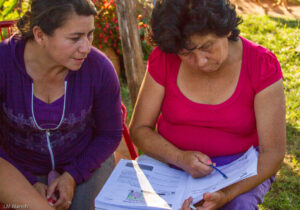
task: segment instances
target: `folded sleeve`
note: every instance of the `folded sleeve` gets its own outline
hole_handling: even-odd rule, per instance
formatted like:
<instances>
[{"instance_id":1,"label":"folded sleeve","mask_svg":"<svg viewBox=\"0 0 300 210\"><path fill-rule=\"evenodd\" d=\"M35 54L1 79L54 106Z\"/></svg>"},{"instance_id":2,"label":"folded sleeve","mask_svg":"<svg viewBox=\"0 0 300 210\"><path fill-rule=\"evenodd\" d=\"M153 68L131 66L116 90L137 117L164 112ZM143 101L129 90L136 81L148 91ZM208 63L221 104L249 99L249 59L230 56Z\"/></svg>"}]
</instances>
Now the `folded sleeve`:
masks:
<instances>
[{"instance_id":1,"label":"folded sleeve","mask_svg":"<svg viewBox=\"0 0 300 210\"><path fill-rule=\"evenodd\" d=\"M256 94L267 87L281 79L283 77L280 65L275 55L271 52L267 50L265 52L260 55L258 55L256 69L255 68L254 73L252 76L252 82L254 90Z\"/></svg>"},{"instance_id":2,"label":"folded sleeve","mask_svg":"<svg viewBox=\"0 0 300 210\"><path fill-rule=\"evenodd\" d=\"M165 86L166 82L166 54L163 52L157 47L152 51L152 52L149 57L148 62L147 69L152 78L158 83L163 86Z\"/></svg>"}]
</instances>

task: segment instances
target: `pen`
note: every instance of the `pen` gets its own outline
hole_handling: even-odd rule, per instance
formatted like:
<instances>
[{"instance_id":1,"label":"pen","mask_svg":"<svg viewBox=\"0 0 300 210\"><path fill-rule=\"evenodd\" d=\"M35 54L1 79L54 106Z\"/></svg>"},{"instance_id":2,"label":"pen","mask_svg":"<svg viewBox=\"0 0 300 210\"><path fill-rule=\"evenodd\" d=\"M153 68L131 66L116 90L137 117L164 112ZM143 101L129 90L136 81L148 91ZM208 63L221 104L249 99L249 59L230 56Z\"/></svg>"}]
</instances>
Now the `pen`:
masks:
<instances>
[{"instance_id":1,"label":"pen","mask_svg":"<svg viewBox=\"0 0 300 210\"><path fill-rule=\"evenodd\" d=\"M218 172L226 179L228 179L228 178L221 170L214 166L215 165L210 164L209 166L216 170Z\"/></svg>"}]
</instances>

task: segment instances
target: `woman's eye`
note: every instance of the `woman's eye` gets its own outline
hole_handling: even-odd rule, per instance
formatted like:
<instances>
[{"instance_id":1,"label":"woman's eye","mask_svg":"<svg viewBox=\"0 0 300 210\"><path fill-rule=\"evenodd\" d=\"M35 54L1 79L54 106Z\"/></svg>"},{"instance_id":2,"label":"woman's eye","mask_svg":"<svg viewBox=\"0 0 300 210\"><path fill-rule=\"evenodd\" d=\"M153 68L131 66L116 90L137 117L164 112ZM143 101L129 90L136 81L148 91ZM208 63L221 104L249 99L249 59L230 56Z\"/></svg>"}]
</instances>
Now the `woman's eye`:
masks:
<instances>
[{"instance_id":1,"label":"woman's eye","mask_svg":"<svg viewBox=\"0 0 300 210\"><path fill-rule=\"evenodd\" d=\"M88 35L88 38L91 39L93 38L93 33L92 33Z\"/></svg>"},{"instance_id":2,"label":"woman's eye","mask_svg":"<svg viewBox=\"0 0 300 210\"><path fill-rule=\"evenodd\" d=\"M209 49L211 46L211 44L209 43L207 44L206 44L199 49L205 50Z\"/></svg>"},{"instance_id":3,"label":"woman's eye","mask_svg":"<svg viewBox=\"0 0 300 210\"><path fill-rule=\"evenodd\" d=\"M185 57L190 55L192 53L189 51L185 51L187 52L181 52L180 54L181 56L185 56Z\"/></svg>"},{"instance_id":4,"label":"woman's eye","mask_svg":"<svg viewBox=\"0 0 300 210\"><path fill-rule=\"evenodd\" d=\"M75 38L69 38L73 41L77 41L81 38L77 37L73 37Z\"/></svg>"}]
</instances>

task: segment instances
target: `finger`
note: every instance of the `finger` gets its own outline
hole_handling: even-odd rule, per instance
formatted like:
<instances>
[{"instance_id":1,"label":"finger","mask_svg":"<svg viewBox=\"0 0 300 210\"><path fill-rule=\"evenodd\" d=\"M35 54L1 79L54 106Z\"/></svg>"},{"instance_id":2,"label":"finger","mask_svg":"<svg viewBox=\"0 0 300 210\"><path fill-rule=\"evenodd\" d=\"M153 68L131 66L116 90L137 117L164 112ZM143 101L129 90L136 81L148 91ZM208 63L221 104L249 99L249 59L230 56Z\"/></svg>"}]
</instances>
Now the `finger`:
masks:
<instances>
[{"instance_id":1,"label":"finger","mask_svg":"<svg viewBox=\"0 0 300 210\"><path fill-rule=\"evenodd\" d=\"M49 198L53 196L54 196L55 191L57 187L57 181L54 181L48 186L47 191L47 198Z\"/></svg>"},{"instance_id":2,"label":"finger","mask_svg":"<svg viewBox=\"0 0 300 210\"><path fill-rule=\"evenodd\" d=\"M42 187L42 195L45 199L47 195L47 186L45 185L43 186Z\"/></svg>"},{"instance_id":3,"label":"finger","mask_svg":"<svg viewBox=\"0 0 300 210\"><path fill-rule=\"evenodd\" d=\"M204 193L203 196L203 200L208 201L210 198L210 194L208 193Z\"/></svg>"},{"instance_id":4,"label":"finger","mask_svg":"<svg viewBox=\"0 0 300 210\"><path fill-rule=\"evenodd\" d=\"M41 185L43 186L39 186L37 189L37 190L42 197L46 198L47 188L48 187Z\"/></svg>"},{"instance_id":5,"label":"finger","mask_svg":"<svg viewBox=\"0 0 300 210\"><path fill-rule=\"evenodd\" d=\"M214 203L216 199L214 193L204 193L203 198L204 202L202 206L204 209L209 209L216 204L214 204Z\"/></svg>"},{"instance_id":6,"label":"finger","mask_svg":"<svg viewBox=\"0 0 300 210\"><path fill-rule=\"evenodd\" d=\"M194 204L194 206L198 207L203 205L204 201L203 199Z\"/></svg>"},{"instance_id":7,"label":"finger","mask_svg":"<svg viewBox=\"0 0 300 210\"><path fill-rule=\"evenodd\" d=\"M71 203L69 202L70 200L68 194L65 190L63 190L60 188L58 188L59 192L59 199L57 201L54 206L57 207L55 206L63 208L68 209Z\"/></svg>"},{"instance_id":8,"label":"finger","mask_svg":"<svg viewBox=\"0 0 300 210\"><path fill-rule=\"evenodd\" d=\"M197 159L197 160L194 161L190 166L190 170L189 172L192 177L196 178L200 177L205 176L211 173L212 169L212 168L205 164L204 164Z\"/></svg>"},{"instance_id":9,"label":"finger","mask_svg":"<svg viewBox=\"0 0 300 210\"><path fill-rule=\"evenodd\" d=\"M202 153L198 153L200 152L196 153L196 157L197 157L199 161L206 165L211 165L212 163L211 159L206 155Z\"/></svg>"},{"instance_id":10,"label":"finger","mask_svg":"<svg viewBox=\"0 0 300 210\"><path fill-rule=\"evenodd\" d=\"M59 209L62 208L63 209L67 207L65 207L66 203L66 200L60 196L59 198L54 205L54 207Z\"/></svg>"},{"instance_id":11,"label":"finger","mask_svg":"<svg viewBox=\"0 0 300 210\"><path fill-rule=\"evenodd\" d=\"M193 200L192 197L189 197L189 198L185 200L182 206L182 210L190 210L190 205L191 205Z\"/></svg>"},{"instance_id":12,"label":"finger","mask_svg":"<svg viewBox=\"0 0 300 210\"><path fill-rule=\"evenodd\" d=\"M58 206L60 207L57 207L54 209L59 210L65 210L69 209L62 206Z\"/></svg>"}]
</instances>

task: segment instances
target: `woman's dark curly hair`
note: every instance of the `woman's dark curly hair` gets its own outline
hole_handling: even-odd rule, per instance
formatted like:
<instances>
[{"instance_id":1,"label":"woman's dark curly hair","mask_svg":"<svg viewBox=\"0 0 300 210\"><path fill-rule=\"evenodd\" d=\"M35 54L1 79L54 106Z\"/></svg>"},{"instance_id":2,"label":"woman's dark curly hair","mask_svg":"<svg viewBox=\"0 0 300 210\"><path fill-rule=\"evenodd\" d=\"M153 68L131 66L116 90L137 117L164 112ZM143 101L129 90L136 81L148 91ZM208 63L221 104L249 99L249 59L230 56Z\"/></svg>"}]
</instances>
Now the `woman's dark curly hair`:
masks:
<instances>
[{"instance_id":1,"label":"woman's dark curly hair","mask_svg":"<svg viewBox=\"0 0 300 210\"><path fill-rule=\"evenodd\" d=\"M227 0L161 0L156 2L156 4L153 10L150 25L151 27L149 31L148 39L152 45L160 47L161 50L168 53L173 53L177 54L181 49L193 50L188 47L190 37L195 34L206 35L210 33L213 33L220 37L226 36L231 32L229 39L236 41L240 32L237 26L241 23L241 19L236 14L235 7Z\"/></svg>"},{"instance_id":2,"label":"woman's dark curly hair","mask_svg":"<svg viewBox=\"0 0 300 210\"><path fill-rule=\"evenodd\" d=\"M31 0L31 10L25 13L22 18L19 19L17 23L18 33L22 38L26 40L35 38L34 37L32 30L34 26L39 26L45 34L49 35L49 36L53 35L54 31L58 28L64 25L70 14L75 13L78 15L83 15L87 16L92 15L96 16L97 11L92 1L90 0Z\"/></svg>"}]
</instances>

